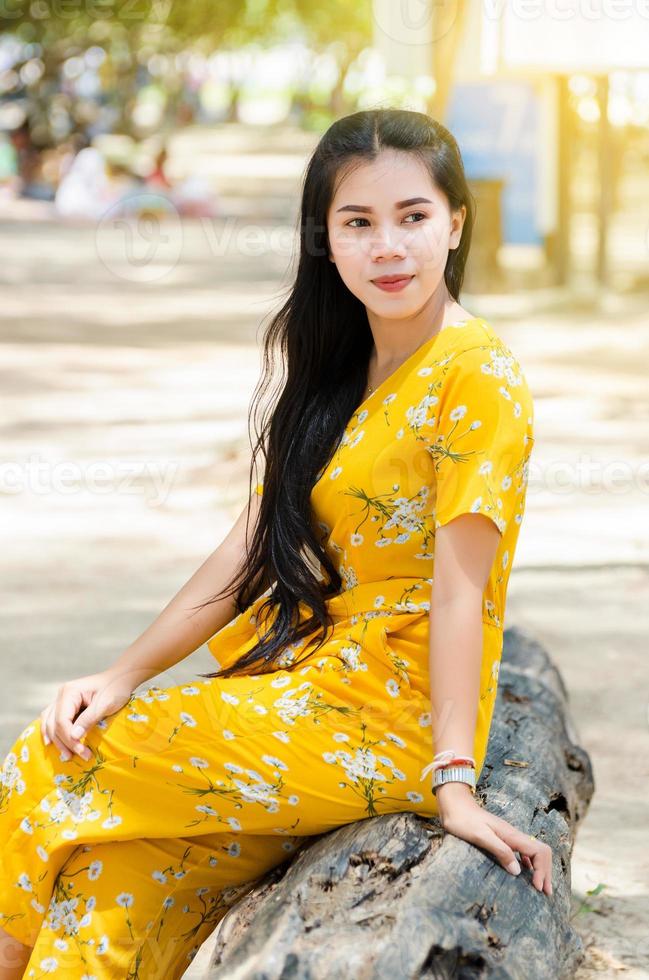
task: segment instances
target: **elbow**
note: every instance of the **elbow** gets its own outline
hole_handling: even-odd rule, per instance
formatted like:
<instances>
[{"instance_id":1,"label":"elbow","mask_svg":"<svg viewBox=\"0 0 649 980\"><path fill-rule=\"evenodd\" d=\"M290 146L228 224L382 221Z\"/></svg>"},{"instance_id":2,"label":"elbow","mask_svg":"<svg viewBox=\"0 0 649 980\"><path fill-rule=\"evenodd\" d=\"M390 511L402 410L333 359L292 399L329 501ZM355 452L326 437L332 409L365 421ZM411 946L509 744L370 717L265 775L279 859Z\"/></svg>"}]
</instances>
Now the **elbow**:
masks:
<instances>
[{"instance_id":1,"label":"elbow","mask_svg":"<svg viewBox=\"0 0 649 980\"><path fill-rule=\"evenodd\" d=\"M431 597L430 609L432 614L433 610L442 611L451 611L455 610L470 615L474 610L481 613L483 601L483 590L474 584L469 583L460 588L451 589L442 587L437 588L434 581Z\"/></svg>"}]
</instances>

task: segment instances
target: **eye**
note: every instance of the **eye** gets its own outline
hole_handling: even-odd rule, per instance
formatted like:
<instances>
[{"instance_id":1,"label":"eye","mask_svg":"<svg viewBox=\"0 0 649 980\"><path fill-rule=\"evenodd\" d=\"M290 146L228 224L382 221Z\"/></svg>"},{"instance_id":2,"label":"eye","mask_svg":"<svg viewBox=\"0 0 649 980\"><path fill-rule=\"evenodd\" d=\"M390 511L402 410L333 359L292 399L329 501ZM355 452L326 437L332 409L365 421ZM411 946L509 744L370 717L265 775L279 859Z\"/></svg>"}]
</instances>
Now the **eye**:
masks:
<instances>
[{"instance_id":1,"label":"eye","mask_svg":"<svg viewBox=\"0 0 649 980\"><path fill-rule=\"evenodd\" d=\"M426 219L427 215L423 212L412 212L403 219L406 221L410 218ZM368 219L362 217L358 217L353 219L346 223L346 226L351 227L361 227L354 225L354 222L359 221L368 221ZM417 222L407 222L410 223L419 223Z\"/></svg>"}]
</instances>

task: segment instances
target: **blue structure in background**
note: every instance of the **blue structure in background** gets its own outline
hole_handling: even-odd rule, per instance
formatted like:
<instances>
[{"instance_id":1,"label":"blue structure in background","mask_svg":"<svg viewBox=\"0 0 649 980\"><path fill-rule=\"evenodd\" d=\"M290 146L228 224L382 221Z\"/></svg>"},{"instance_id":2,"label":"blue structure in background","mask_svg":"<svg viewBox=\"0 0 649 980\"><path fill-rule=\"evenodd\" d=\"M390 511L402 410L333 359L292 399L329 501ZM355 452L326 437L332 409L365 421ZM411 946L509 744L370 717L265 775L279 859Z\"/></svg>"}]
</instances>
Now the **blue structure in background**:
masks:
<instances>
[{"instance_id":1,"label":"blue structure in background","mask_svg":"<svg viewBox=\"0 0 649 980\"><path fill-rule=\"evenodd\" d=\"M539 152L541 136L539 102L532 84L522 81L486 81L474 83L457 84L452 88L446 124L458 141L469 178L498 178L504 180L503 197L503 241L515 244L542 244L544 239L538 225L537 202L541 192L540 181Z\"/></svg>"}]
</instances>

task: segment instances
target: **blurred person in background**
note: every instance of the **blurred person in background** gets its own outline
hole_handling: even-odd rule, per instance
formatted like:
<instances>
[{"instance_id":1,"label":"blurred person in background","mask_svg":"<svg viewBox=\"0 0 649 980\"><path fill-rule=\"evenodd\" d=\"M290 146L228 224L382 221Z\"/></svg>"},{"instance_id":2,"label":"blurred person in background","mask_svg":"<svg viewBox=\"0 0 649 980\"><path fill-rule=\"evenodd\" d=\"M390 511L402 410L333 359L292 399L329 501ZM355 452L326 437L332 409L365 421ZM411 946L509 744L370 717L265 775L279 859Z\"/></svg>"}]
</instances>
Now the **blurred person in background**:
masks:
<instances>
[{"instance_id":1,"label":"blurred person in background","mask_svg":"<svg viewBox=\"0 0 649 980\"><path fill-rule=\"evenodd\" d=\"M95 219L101 216L112 199L112 194L105 161L102 154L93 146L87 146L79 151L72 161L60 182L55 195L55 207L59 217L78 219Z\"/></svg>"}]
</instances>

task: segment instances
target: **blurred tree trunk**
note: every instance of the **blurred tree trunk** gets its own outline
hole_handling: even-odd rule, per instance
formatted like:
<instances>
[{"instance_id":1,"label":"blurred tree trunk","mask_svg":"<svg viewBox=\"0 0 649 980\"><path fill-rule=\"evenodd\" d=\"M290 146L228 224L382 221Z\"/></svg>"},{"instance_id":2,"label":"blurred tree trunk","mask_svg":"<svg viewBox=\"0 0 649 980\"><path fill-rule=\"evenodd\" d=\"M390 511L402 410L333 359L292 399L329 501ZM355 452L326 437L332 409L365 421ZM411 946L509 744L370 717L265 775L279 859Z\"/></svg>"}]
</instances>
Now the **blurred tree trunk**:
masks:
<instances>
[{"instance_id":1,"label":"blurred tree trunk","mask_svg":"<svg viewBox=\"0 0 649 980\"><path fill-rule=\"evenodd\" d=\"M431 54L432 66L431 73L435 79L436 89L428 104L428 113L442 123L445 119L450 92L454 81L457 57L468 14L468 0L456 0L449 2L434 5L435 11L433 27L433 42Z\"/></svg>"}]
</instances>

